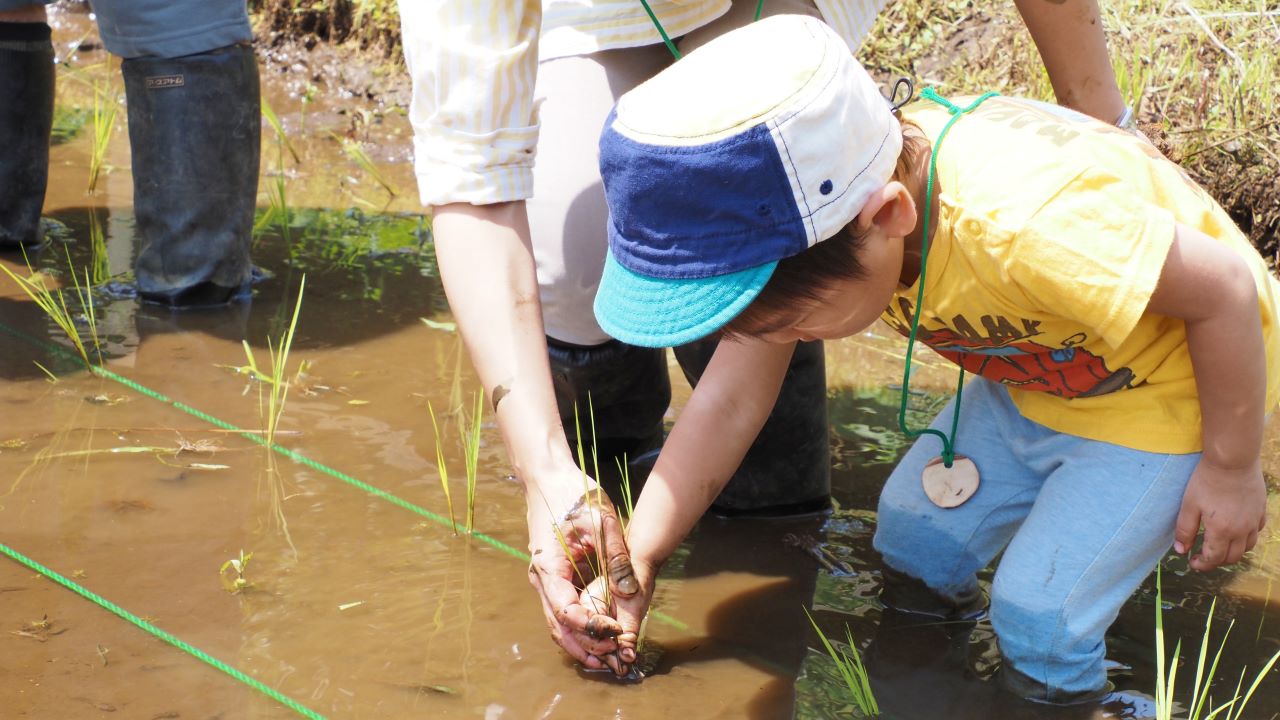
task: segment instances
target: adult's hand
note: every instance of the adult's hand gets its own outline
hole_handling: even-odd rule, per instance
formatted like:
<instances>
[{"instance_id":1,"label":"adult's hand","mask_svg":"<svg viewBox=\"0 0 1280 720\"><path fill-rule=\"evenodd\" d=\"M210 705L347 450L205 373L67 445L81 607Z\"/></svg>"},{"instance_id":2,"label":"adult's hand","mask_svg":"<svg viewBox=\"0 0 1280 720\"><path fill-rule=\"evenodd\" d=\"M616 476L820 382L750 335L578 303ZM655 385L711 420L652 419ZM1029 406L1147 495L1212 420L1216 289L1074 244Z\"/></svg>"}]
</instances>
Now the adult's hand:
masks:
<instances>
[{"instance_id":1,"label":"adult's hand","mask_svg":"<svg viewBox=\"0 0 1280 720\"><path fill-rule=\"evenodd\" d=\"M526 493L531 554L530 579L539 596L553 639L577 660L593 670L604 667L599 658L616 650L617 622L580 601L579 590L595 578L596 554L604 556L614 570L613 587L622 596L631 584L626 546L616 514L608 500L576 466L561 426L551 382L531 245L524 202L477 206L456 204L438 207L434 219L436 252L446 293L475 367L492 402L510 459Z\"/></svg>"},{"instance_id":2,"label":"adult's hand","mask_svg":"<svg viewBox=\"0 0 1280 720\"><path fill-rule=\"evenodd\" d=\"M636 596L639 587L633 571L622 527L615 508L597 484L573 468L559 483L544 483L541 487L556 488L555 498L542 493L530 493L528 518L531 560L528 579L540 598L548 628L553 638L563 649L589 669L601 669L607 665L618 674L624 673L615 654L623 628L613 616L607 597L622 599ZM576 483L577 496L565 491ZM584 591L594 583L596 588L590 593Z\"/></svg>"}]
</instances>

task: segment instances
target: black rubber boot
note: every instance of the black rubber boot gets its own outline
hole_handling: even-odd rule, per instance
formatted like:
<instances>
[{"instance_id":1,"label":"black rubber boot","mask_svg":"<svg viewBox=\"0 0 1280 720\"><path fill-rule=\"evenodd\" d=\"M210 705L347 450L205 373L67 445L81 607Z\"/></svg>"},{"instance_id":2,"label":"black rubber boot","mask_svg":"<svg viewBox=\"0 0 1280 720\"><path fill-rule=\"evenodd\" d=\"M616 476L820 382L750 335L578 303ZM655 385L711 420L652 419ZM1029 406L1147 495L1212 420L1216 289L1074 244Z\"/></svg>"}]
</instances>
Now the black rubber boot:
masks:
<instances>
[{"instance_id":1,"label":"black rubber boot","mask_svg":"<svg viewBox=\"0 0 1280 720\"><path fill-rule=\"evenodd\" d=\"M141 245L135 265L140 299L173 307L220 305L247 294L252 274L249 253L257 190L261 122L258 71L252 47L236 45L205 53L175 58L142 57L123 60L122 69L125 80L134 183L134 204Z\"/></svg>"},{"instance_id":2,"label":"black rubber boot","mask_svg":"<svg viewBox=\"0 0 1280 720\"><path fill-rule=\"evenodd\" d=\"M739 468L712 506L711 511L720 515L766 517L800 515L825 511L830 508L830 463L824 350L821 342L798 343L773 411ZM704 339L675 349L675 355L691 385L695 385L711 359L717 344L716 339Z\"/></svg>"},{"instance_id":3,"label":"black rubber boot","mask_svg":"<svg viewBox=\"0 0 1280 720\"><path fill-rule=\"evenodd\" d=\"M886 607L908 615L926 616L946 621L959 620L969 621L984 618L987 612L988 601L976 582L972 589L954 597L949 597L934 591L921 580L886 565L881 569L882 577L881 601Z\"/></svg>"},{"instance_id":4,"label":"black rubber boot","mask_svg":"<svg viewBox=\"0 0 1280 720\"><path fill-rule=\"evenodd\" d=\"M566 435L575 451L579 433L575 428L575 404L577 408L577 421L584 444L584 458L591 471L592 412L594 416L594 434L602 475L616 471L615 459L625 457L630 466L634 493L638 488L652 463L652 453L661 446L663 438L663 418L672 400L665 350L630 346L615 340L598 346L579 346L563 343L547 337L554 392Z\"/></svg>"},{"instance_id":5,"label":"black rubber boot","mask_svg":"<svg viewBox=\"0 0 1280 720\"><path fill-rule=\"evenodd\" d=\"M0 168L0 251L41 243L40 218L47 186L50 135L53 115L55 79L54 56L49 25L42 23L0 23Z\"/></svg>"}]
</instances>

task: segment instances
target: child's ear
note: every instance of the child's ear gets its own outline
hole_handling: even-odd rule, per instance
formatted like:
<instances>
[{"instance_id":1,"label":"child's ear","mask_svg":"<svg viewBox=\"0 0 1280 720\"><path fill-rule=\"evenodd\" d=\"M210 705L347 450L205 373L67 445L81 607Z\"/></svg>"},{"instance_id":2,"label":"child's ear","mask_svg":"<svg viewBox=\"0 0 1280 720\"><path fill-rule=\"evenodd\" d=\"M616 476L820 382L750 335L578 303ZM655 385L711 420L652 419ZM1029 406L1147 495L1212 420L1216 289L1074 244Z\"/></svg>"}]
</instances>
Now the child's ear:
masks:
<instances>
[{"instance_id":1,"label":"child's ear","mask_svg":"<svg viewBox=\"0 0 1280 720\"><path fill-rule=\"evenodd\" d=\"M872 225L880 227L889 237L905 237L915 228L917 213L914 201L906 187L898 181L891 181L871 194L856 218L858 230L865 231L871 229Z\"/></svg>"}]
</instances>

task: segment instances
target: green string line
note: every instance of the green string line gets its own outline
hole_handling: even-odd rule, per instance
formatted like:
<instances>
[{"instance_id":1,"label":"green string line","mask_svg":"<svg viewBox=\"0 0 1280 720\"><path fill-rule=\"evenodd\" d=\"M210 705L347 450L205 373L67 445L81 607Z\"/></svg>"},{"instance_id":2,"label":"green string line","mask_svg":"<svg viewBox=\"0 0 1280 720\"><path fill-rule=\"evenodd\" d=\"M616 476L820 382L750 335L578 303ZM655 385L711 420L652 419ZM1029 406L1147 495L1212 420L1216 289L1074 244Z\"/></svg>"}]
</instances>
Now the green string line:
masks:
<instances>
[{"instance_id":1,"label":"green string line","mask_svg":"<svg viewBox=\"0 0 1280 720\"><path fill-rule=\"evenodd\" d=\"M921 93L922 97L943 106L952 116L942 129L932 147L927 182L922 225L922 244L917 296L908 339L899 413L899 425L902 432L913 439L928 434L940 438L943 444L942 458L946 468L952 467L955 456L955 438L957 433L965 371L961 364L954 402L952 422L949 434L930 428L911 430L907 425L906 414L909 401L909 388L913 351L917 336L920 316L922 312L930 238L931 208L935 182L937 158L942 143L951 128L961 116L974 110L986 100L999 94L993 91L983 94L966 107L959 107L937 94L933 87L928 87Z\"/></svg>"},{"instance_id":2,"label":"green string line","mask_svg":"<svg viewBox=\"0 0 1280 720\"><path fill-rule=\"evenodd\" d=\"M47 577L160 639L180 649L245 684L305 717L314 720L326 720L324 716L256 679L214 657L108 600L0 542L0 552L19 563Z\"/></svg>"},{"instance_id":3,"label":"green string line","mask_svg":"<svg viewBox=\"0 0 1280 720\"><path fill-rule=\"evenodd\" d=\"M524 562L531 561L530 555L497 539L475 530L457 529L449 519L292 450L272 443L270 449L283 456L426 518L442 526L464 533ZM260 434L248 431L184 403L172 399L161 393L99 366L91 366L91 373L108 379L222 429L234 432L257 445L269 446ZM60 346L31 337L0 322L0 330L39 348L79 361L79 356ZM660 611L653 610L649 613L657 620L683 631L688 629L687 624Z\"/></svg>"},{"instance_id":4,"label":"green string line","mask_svg":"<svg viewBox=\"0 0 1280 720\"><path fill-rule=\"evenodd\" d=\"M664 28L651 8L647 0L640 0L643 7L651 20L657 29L663 41L670 52L676 60L680 60L682 56L666 32Z\"/></svg>"}]
</instances>

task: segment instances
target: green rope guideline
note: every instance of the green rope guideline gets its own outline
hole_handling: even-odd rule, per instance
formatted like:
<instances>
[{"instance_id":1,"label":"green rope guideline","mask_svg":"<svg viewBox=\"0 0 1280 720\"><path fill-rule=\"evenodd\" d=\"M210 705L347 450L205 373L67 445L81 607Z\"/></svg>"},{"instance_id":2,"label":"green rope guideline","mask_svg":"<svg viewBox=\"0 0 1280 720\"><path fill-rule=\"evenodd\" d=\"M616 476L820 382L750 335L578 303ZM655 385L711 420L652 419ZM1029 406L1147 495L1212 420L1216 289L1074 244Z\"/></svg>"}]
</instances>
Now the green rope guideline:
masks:
<instances>
[{"instance_id":1,"label":"green rope guideline","mask_svg":"<svg viewBox=\"0 0 1280 720\"><path fill-rule=\"evenodd\" d=\"M262 691L308 718L324 718L248 676L197 649L34 561L0 543L0 552L20 563L39 572L154 635L251 686ZM444 527L455 528L449 519L292 450L272 443L270 449L283 456L426 518ZM257 445L268 446L266 440L260 435L237 427L230 423L99 366L91 366L91 373L110 380L222 429L234 432ZM29 336L0 322L0 330L35 347L78 360L79 356L58 345ZM463 529L462 532L524 562L531 560L529 555L497 539L477 531ZM651 610L649 614L663 623L681 630L688 630L687 624L660 611Z\"/></svg>"},{"instance_id":2,"label":"green rope guideline","mask_svg":"<svg viewBox=\"0 0 1280 720\"><path fill-rule=\"evenodd\" d=\"M150 634L178 648L311 720L326 720L324 716L256 679L214 657L108 600L0 542L0 552L19 563L43 575L133 624Z\"/></svg>"}]
</instances>

